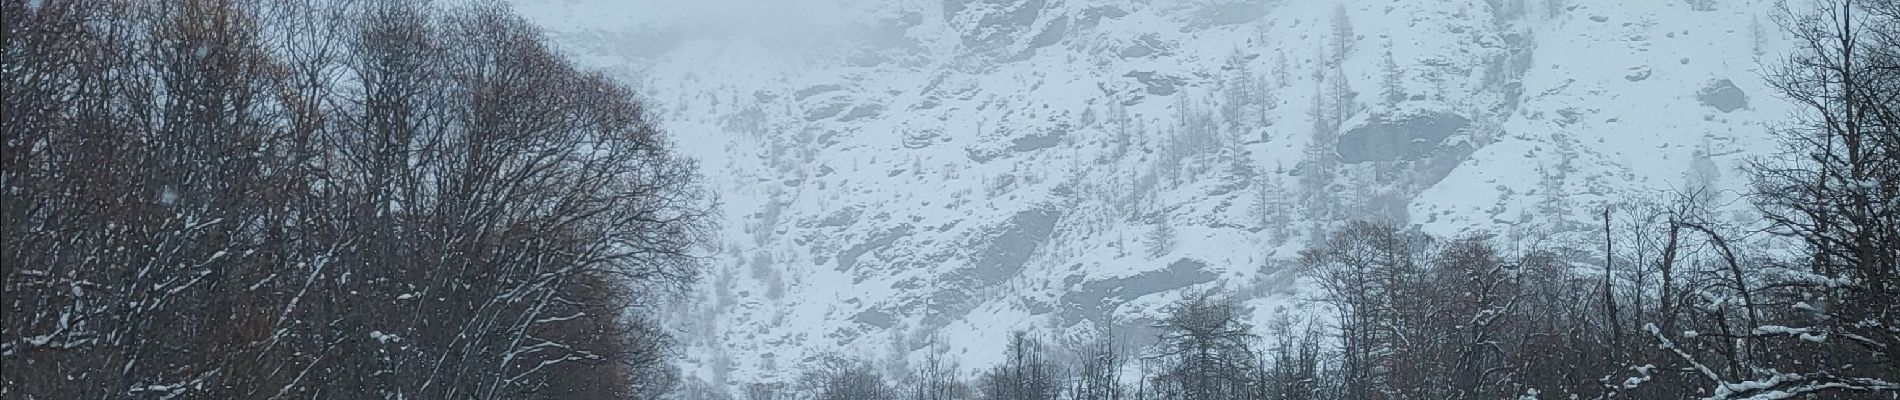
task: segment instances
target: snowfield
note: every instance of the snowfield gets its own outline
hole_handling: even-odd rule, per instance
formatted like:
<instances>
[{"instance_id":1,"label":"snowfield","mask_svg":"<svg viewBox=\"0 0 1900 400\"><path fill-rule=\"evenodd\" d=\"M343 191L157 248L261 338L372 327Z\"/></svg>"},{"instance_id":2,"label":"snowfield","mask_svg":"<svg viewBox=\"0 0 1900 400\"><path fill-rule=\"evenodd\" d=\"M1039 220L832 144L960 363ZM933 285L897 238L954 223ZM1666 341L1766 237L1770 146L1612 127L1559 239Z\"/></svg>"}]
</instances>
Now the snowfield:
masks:
<instances>
[{"instance_id":1,"label":"snowfield","mask_svg":"<svg viewBox=\"0 0 1900 400\"><path fill-rule=\"evenodd\" d=\"M829 354L868 358L893 371L939 347L966 366L995 364L1009 331L1030 329L1055 340L1084 340L1109 327L1139 341L1159 309L1189 291L1214 289L1244 297L1263 333L1276 314L1317 318L1299 274L1286 269L1315 230L1358 217L1414 224L1435 235L1492 233L1522 244L1587 241L1603 206L1672 192L1703 193L1743 213L1741 163L1775 149L1765 129L1793 111L1763 85L1760 60L1777 58L1786 40L1770 19L1771 1L1726 0L1705 11L1686 1L1591 0L1303 1L1183 0L716 1L695 5L605 0L519 0L519 11L545 27L579 60L628 81L644 94L684 152L698 158L721 200L723 227L707 280L667 315L687 346L682 369L714 385L793 380L795 367Z\"/></svg>"}]
</instances>

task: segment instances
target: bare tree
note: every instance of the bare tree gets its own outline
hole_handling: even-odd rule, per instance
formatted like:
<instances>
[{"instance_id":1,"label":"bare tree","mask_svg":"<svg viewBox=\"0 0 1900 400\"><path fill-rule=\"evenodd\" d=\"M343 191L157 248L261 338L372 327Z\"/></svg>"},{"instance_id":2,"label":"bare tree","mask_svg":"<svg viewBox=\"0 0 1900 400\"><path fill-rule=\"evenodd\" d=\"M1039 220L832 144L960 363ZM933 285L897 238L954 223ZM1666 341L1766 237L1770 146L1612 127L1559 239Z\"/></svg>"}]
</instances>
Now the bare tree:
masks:
<instances>
[{"instance_id":1,"label":"bare tree","mask_svg":"<svg viewBox=\"0 0 1900 400\"><path fill-rule=\"evenodd\" d=\"M1169 307L1166 316L1156 326L1160 331L1155 351L1149 356L1165 360L1169 368L1162 377L1173 385L1179 398L1200 400L1233 398L1242 395L1250 385L1251 371L1256 365L1249 343L1257 337L1251 331L1252 327L1242 320L1240 308L1229 299L1216 297L1212 292L1201 292L1186 296Z\"/></svg>"},{"instance_id":2,"label":"bare tree","mask_svg":"<svg viewBox=\"0 0 1900 400\"><path fill-rule=\"evenodd\" d=\"M1421 306L1415 302L1406 302L1428 253L1429 238L1414 232L1401 231L1391 226L1357 222L1333 234L1323 243L1302 253L1302 268L1312 274L1325 294L1324 299L1338 315L1341 355L1340 368L1347 374L1341 379L1349 398L1367 398L1374 393L1395 391L1390 374L1399 365L1393 348L1411 332L1401 325L1420 322L1404 320L1416 312L1401 308Z\"/></svg>"},{"instance_id":3,"label":"bare tree","mask_svg":"<svg viewBox=\"0 0 1900 400\"><path fill-rule=\"evenodd\" d=\"M1892 300L1900 290L1900 174L1900 113L1896 113L1896 88L1900 88L1900 44L1895 41L1900 5L1890 1L1835 0L1818 2L1812 10L1781 9L1781 22L1795 39L1795 51L1770 74L1770 85L1803 108L1795 123L1775 131L1787 149L1781 156L1752 163L1756 206L1776 234L1805 245L1801 256L1786 262L1769 257L1749 258L1734 242L1729 231L1700 220L1672 220L1671 250L1680 233L1696 235L1717 252L1715 286L1740 302L1670 304L1713 324L1714 332L1674 332L1650 324L1645 330L1674 362L1721 398L1771 396L1823 396L1835 398L1879 398L1900 390L1893 382L1900 374L1893 350L1900 342L1890 316L1900 312ZM1714 345L1697 345L1714 337Z\"/></svg>"},{"instance_id":4,"label":"bare tree","mask_svg":"<svg viewBox=\"0 0 1900 400\"><path fill-rule=\"evenodd\" d=\"M627 89L600 75L579 71L549 47L537 29L494 3L440 9L416 2L345 4L293 1L202 0L159 2L6 0L2 78L7 81L0 200L6 208L0 263L4 286L0 355L8 365L40 365L0 371L0 394L30 398L190 397L195 398L389 397L403 398L647 398L672 388L667 336L640 313L641 305L696 278L700 260L690 252L708 231L696 166L677 155Z\"/></svg>"},{"instance_id":5,"label":"bare tree","mask_svg":"<svg viewBox=\"0 0 1900 400\"><path fill-rule=\"evenodd\" d=\"M978 386L984 399L999 400L1054 400L1060 395L1063 388L1062 371L1042 342L1030 336L1027 331L1016 331L1011 334L1006 350L1006 355L1003 363L984 373L979 379Z\"/></svg>"},{"instance_id":6,"label":"bare tree","mask_svg":"<svg viewBox=\"0 0 1900 400\"><path fill-rule=\"evenodd\" d=\"M928 347L922 366L918 367L908 383L909 387L905 394L907 399L922 400L956 400L971 398L970 389L959 380L961 371L957 362L944 354L944 348L933 344Z\"/></svg>"},{"instance_id":7,"label":"bare tree","mask_svg":"<svg viewBox=\"0 0 1900 400\"><path fill-rule=\"evenodd\" d=\"M1122 382L1122 368L1127 360L1126 350L1122 347L1113 334L1105 334L1081 345L1074 362L1075 379L1072 387L1069 391L1069 398L1080 400L1122 400L1126 395Z\"/></svg>"},{"instance_id":8,"label":"bare tree","mask_svg":"<svg viewBox=\"0 0 1900 400\"><path fill-rule=\"evenodd\" d=\"M814 369L806 371L800 379L807 394L817 400L882 400L894 398L897 393L888 384L868 363L835 357L827 357L820 360Z\"/></svg>"}]
</instances>

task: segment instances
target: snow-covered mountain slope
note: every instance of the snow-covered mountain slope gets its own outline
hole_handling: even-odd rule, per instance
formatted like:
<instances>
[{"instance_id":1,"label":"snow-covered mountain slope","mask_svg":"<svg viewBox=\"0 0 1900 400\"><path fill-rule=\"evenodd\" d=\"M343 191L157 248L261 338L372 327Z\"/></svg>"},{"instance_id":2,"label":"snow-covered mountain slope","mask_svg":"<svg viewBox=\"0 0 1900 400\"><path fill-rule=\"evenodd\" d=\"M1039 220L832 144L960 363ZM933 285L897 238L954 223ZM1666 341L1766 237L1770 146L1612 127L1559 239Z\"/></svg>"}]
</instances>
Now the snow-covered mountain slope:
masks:
<instances>
[{"instance_id":1,"label":"snow-covered mountain slope","mask_svg":"<svg viewBox=\"0 0 1900 400\"><path fill-rule=\"evenodd\" d=\"M649 98L665 127L698 159L721 196L725 226L699 301L671 313L688 345L685 372L716 384L790 380L801 364L828 353L874 359L894 368L934 345L969 365L988 365L1010 330L1032 329L1059 340L1084 338L1110 326L1137 327L1186 290L1217 289L1240 295L1262 321L1282 306L1299 315L1299 278L1285 268L1314 232L1352 217L1403 222L1440 234L1487 232L1555 238L1583 228L1602 204L1671 191L1740 189L1737 164L1772 148L1763 126L1790 112L1759 79L1759 53L1773 57L1783 40L1768 18L1773 3L1753 0L1350 0L1336 1L1158 0L661 1L521 0L519 11L545 26L583 62L624 77Z\"/></svg>"}]
</instances>

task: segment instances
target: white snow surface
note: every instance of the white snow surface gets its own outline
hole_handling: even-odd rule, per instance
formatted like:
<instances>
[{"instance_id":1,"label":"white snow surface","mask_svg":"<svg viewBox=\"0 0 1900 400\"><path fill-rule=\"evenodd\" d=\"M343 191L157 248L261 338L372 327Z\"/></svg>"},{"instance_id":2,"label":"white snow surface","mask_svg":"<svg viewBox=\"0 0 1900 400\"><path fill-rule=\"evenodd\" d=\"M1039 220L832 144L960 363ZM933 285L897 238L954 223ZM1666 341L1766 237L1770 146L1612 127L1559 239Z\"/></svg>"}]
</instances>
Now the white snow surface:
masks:
<instances>
[{"instance_id":1,"label":"white snow surface","mask_svg":"<svg viewBox=\"0 0 1900 400\"><path fill-rule=\"evenodd\" d=\"M1299 301L1309 289L1288 268L1315 228L1340 223L1301 211L1302 179L1294 174L1314 133L1313 106L1337 9L1348 15L1354 38L1340 70L1363 109L1346 122L1347 131L1389 115L1454 114L1472 122L1415 161L1345 164L1331 201L1345 206L1396 198L1408 223L1442 236L1491 231L1516 239L1574 240L1605 203L1707 186L1727 205L1747 183L1737 166L1774 149L1766 127L1792 111L1764 85L1759 68L1786 49L1767 1L1729 0L1701 12L1680 0L1347 0L1343 1L1155 0L709 1L517 0L519 9L583 64L624 79L646 97L659 122L701 167L721 201L722 230L701 288L665 315L687 347L680 367L688 376L721 385L793 381L801 365L827 354L866 358L897 372L935 346L969 367L992 365L1009 331L1028 328L1053 341L1082 340L1104 326L1140 327L1187 290L1216 289L1245 300L1261 332L1277 308L1296 315L1323 314ZM1236 70L1272 89L1272 106L1252 122L1222 129L1227 144L1176 161L1164 155L1186 107L1216 114ZM1699 101L1698 91L1726 78L1746 97L1746 107L1725 112ZM1291 218L1268 225L1253 211L1260 189L1277 180L1284 201L1269 204ZM1379 101L1386 49L1399 67L1403 102ZM1151 248L1149 236L1165 219L1174 245ZM1520 16L1493 4L1524 6Z\"/></svg>"}]
</instances>

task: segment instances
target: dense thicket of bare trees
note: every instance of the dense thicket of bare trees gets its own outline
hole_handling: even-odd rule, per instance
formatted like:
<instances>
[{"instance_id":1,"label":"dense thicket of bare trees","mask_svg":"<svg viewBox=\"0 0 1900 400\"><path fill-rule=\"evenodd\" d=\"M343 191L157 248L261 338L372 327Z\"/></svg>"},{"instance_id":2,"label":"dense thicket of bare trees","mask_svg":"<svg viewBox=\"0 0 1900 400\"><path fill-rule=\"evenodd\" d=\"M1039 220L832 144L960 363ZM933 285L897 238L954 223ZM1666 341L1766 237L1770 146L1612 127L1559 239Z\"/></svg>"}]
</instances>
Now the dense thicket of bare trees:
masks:
<instances>
[{"instance_id":1,"label":"dense thicket of bare trees","mask_svg":"<svg viewBox=\"0 0 1900 400\"><path fill-rule=\"evenodd\" d=\"M863 361L832 357L823 359L815 366L804 372L800 379L801 383L805 386L802 393L809 395L807 398L815 400L866 400L895 398L901 391L892 388L887 380L868 363Z\"/></svg>"},{"instance_id":2,"label":"dense thicket of bare trees","mask_svg":"<svg viewBox=\"0 0 1900 400\"><path fill-rule=\"evenodd\" d=\"M351 6L287 0L108 1L104 0L4 0L0 76L5 80L0 179L0 206L4 207L0 344L0 397L24 399L115 398L619 398L652 396L671 387L666 335L636 311L652 292L692 281L698 265L690 250L706 231L695 165L677 156L627 89L598 74L581 72L551 49L539 30L495 4L439 9L420 2L368 2Z\"/></svg>"},{"instance_id":3,"label":"dense thicket of bare trees","mask_svg":"<svg viewBox=\"0 0 1900 400\"><path fill-rule=\"evenodd\" d=\"M1013 332L1007 344L1004 361L981 375L978 382L979 392L983 398L1033 400L1054 400L1058 398L1064 385L1057 377L1063 374L1043 342L1031 338L1026 331Z\"/></svg>"}]
</instances>

